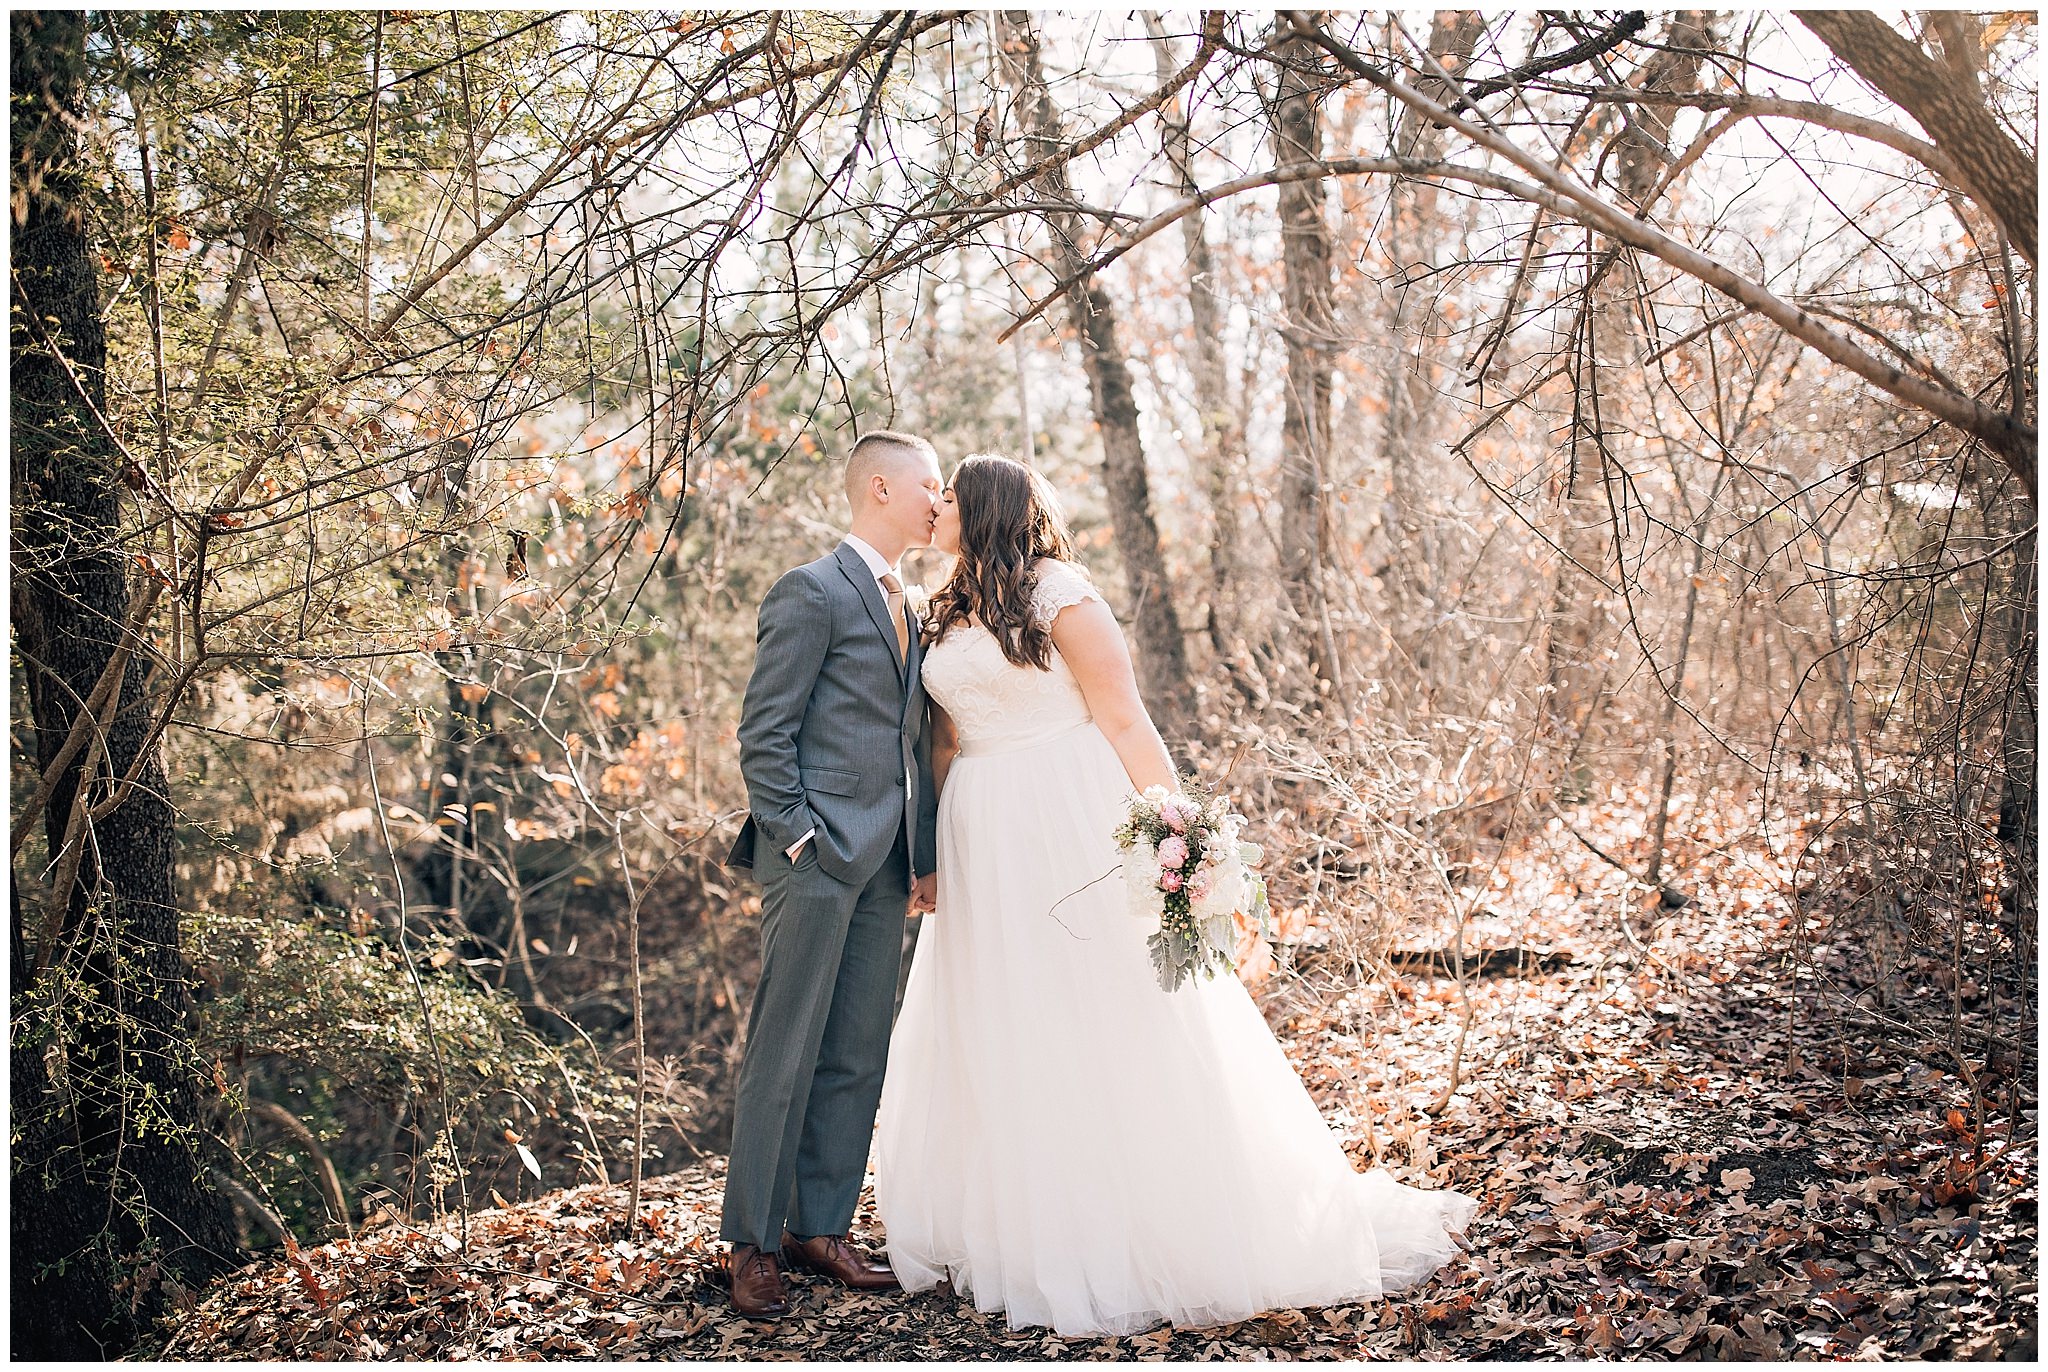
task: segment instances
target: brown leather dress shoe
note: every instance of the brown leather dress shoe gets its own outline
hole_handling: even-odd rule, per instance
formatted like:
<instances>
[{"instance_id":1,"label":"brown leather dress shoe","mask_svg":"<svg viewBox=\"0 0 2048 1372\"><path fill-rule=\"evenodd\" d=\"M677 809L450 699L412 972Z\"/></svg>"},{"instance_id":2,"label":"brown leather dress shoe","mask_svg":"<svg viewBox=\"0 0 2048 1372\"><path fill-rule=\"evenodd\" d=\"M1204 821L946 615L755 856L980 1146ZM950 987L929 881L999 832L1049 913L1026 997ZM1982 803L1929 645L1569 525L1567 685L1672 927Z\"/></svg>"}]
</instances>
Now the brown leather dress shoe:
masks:
<instances>
[{"instance_id":1,"label":"brown leather dress shoe","mask_svg":"<svg viewBox=\"0 0 2048 1372\"><path fill-rule=\"evenodd\" d=\"M732 1305L742 1315L757 1318L773 1318L787 1313L790 1307L776 1256L751 1245L735 1245L727 1257L726 1266Z\"/></svg>"},{"instance_id":2,"label":"brown leather dress shoe","mask_svg":"<svg viewBox=\"0 0 2048 1372\"><path fill-rule=\"evenodd\" d=\"M852 1289L867 1291L899 1289L899 1282L889 1266L867 1259L842 1235L826 1235L800 1240L785 1231L782 1243L783 1257L792 1265L835 1280Z\"/></svg>"}]
</instances>

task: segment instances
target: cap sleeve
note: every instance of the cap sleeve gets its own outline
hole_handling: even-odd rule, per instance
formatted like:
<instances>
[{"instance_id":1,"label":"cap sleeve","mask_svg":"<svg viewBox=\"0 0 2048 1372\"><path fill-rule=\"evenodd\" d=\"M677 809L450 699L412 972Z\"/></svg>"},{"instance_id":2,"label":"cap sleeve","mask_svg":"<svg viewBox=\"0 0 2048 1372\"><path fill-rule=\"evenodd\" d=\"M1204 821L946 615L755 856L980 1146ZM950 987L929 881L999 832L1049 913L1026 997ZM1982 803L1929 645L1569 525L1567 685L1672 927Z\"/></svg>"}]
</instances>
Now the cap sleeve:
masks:
<instances>
[{"instance_id":1,"label":"cap sleeve","mask_svg":"<svg viewBox=\"0 0 2048 1372\"><path fill-rule=\"evenodd\" d=\"M1053 559L1043 559L1038 565L1038 579L1033 593L1032 612L1037 623L1047 626L1068 606L1087 600L1103 601L1103 597L1093 585L1084 569L1075 564Z\"/></svg>"}]
</instances>

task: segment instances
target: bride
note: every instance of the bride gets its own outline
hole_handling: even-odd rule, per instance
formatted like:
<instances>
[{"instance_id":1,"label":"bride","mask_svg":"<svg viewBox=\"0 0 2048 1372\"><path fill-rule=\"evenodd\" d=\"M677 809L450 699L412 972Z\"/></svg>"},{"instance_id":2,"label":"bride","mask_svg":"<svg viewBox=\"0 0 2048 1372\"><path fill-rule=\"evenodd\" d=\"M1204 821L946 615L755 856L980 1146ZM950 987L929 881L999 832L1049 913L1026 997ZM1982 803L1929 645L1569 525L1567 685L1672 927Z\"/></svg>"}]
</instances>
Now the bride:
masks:
<instances>
[{"instance_id":1,"label":"bride","mask_svg":"<svg viewBox=\"0 0 2048 1372\"><path fill-rule=\"evenodd\" d=\"M1421 1281L1451 1256L1477 1202L1452 1192L1412 1190L1380 1171L1356 1174L1241 983L1228 975L1162 992L1146 948L1147 923L1128 909L1113 834L1131 791L1177 782L1171 759L1139 700L1126 640L1080 566L1049 488L1027 467L1003 457L965 458L945 493L933 542L959 560L927 611L923 679L933 706L934 773L939 789L937 905L919 939L890 1050L878 1122L876 1196L891 1265L908 1291L947 1281L985 1313L1003 1309L1011 1326L1048 1325L1061 1335L1129 1334L1164 1320L1189 1327L1240 1320L1269 1309L1367 1300Z\"/></svg>"}]
</instances>

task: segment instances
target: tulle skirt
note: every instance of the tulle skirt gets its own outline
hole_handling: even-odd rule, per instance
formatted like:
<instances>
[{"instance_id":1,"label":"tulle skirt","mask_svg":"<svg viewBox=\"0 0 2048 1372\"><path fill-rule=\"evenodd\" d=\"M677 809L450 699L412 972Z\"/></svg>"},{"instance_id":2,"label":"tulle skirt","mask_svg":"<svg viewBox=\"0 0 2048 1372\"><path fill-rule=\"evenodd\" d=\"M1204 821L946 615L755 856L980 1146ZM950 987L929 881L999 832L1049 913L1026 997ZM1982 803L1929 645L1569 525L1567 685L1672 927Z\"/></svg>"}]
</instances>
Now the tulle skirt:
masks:
<instances>
[{"instance_id":1,"label":"tulle skirt","mask_svg":"<svg viewBox=\"0 0 2048 1372\"><path fill-rule=\"evenodd\" d=\"M1477 1202L1452 1192L1409 1189L1382 1172L1356 1173L1244 988L1228 975L1162 992L1144 942L1151 929L1129 910L1112 835L1131 787L1113 748L1092 722L1031 746L957 758L939 804L937 912L925 916L891 1046L878 1124L875 1189L890 1262L907 1290L947 1281L984 1312L1005 1311L1010 1326L1046 1325L1063 1335L1132 1333L1162 1321L1193 1326L1237 1321L1266 1310L1371 1299L1423 1280L1449 1257Z\"/></svg>"}]
</instances>

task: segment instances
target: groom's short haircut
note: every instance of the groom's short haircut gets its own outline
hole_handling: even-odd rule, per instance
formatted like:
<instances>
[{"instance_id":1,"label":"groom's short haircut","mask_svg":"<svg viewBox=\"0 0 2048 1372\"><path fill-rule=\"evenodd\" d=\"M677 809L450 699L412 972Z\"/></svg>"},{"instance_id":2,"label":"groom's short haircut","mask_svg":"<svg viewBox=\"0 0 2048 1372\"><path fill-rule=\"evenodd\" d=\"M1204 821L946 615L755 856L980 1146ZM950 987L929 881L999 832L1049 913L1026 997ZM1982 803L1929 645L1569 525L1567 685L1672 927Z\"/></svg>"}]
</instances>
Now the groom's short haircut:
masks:
<instances>
[{"instance_id":1,"label":"groom's short haircut","mask_svg":"<svg viewBox=\"0 0 2048 1372\"><path fill-rule=\"evenodd\" d=\"M929 441L918 435L883 429L867 432L855 443L848 456L845 477L845 488L849 501L858 506L872 476L878 473L889 475L906 461L920 457L929 458L935 467L938 461L935 448Z\"/></svg>"}]
</instances>

